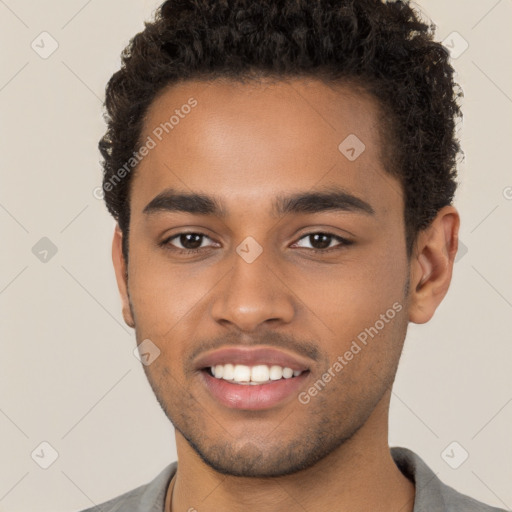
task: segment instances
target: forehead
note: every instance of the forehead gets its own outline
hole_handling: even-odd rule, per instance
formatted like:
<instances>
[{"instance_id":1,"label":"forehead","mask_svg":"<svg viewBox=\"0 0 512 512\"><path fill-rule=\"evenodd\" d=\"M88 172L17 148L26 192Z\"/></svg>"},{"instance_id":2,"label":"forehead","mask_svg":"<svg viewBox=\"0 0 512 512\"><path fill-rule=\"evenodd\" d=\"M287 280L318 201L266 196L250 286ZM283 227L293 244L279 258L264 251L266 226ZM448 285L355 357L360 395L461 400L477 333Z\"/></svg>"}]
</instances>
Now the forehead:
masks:
<instances>
[{"instance_id":1,"label":"forehead","mask_svg":"<svg viewBox=\"0 0 512 512\"><path fill-rule=\"evenodd\" d=\"M381 154L382 143L379 128L380 105L374 98L347 85L330 86L315 80L294 79L283 81L264 80L243 83L227 80L203 81L187 81L167 88L160 92L147 111L141 136L142 143L152 140L152 147L137 167L132 184L132 207L141 211L145 204L164 189L171 188L187 192L199 192L234 199L247 205L253 202L263 206L262 200L268 196L269 206L273 196L285 192L299 192L324 186L341 186L375 204L376 210L402 209L401 187L384 169Z\"/></svg>"}]
</instances>

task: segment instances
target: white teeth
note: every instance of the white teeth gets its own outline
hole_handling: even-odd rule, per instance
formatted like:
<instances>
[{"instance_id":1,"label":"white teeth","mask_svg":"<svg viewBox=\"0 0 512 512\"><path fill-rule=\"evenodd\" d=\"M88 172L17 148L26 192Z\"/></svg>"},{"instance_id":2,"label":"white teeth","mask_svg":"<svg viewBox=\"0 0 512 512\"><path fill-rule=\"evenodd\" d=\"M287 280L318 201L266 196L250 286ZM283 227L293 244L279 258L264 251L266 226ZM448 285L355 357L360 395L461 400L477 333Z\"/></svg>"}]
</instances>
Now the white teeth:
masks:
<instances>
[{"instance_id":1,"label":"white teeth","mask_svg":"<svg viewBox=\"0 0 512 512\"><path fill-rule=\"evenodd\" d=\"M225 364L227 365L223 365L224 367L222 378L226 380L233 380L234 376L234 365L230 364Z\"/></svg>"},{"instance_id":2,"label":"white teeth","mask_svg":"<svg viewBox=\"0 0 512 512\"><path fill-rule=\"evenodd\" d=\"M270 379L273 380L278 380L282 378L283 376L283 368L279 366L274 365L270 367Z\"/></svg>"},{"instance_id":3,"label":"white teeth","mask_svg":"<svg viewBox=\"0 0 512 512\"><path fill-rule=\"evenodd\" d=\"M236 364L238 365L228 364L223 365L219 364L210 368L212 374L215 378L222 379L237 383L255 385L272 381L279 380L283 378L287 379L299 376L302 371L276 365L269 366L265 365L256 365L251 367L246 365Z\"/></svg>"},{"instance_id":4,"label":"white teeth","mask_svg":"<svg viewBox=\"0 0 512 512\"><path fill-rule=\"evenodd\" d=\"M254 382L265 382L269 380L269 370L268 366L264 365L258 365L251 368L251 381Z\"/></svg>"},{"instance_id":5,"label":"white teeth","mask_svg":"<svg viewBox=\"0 0 512 512\"><path fill-rule=\"evenodd\" d=\"M237 382L250 382L251 378L251 368L247 366L243 365L236 365L234 369L234 375L233 379Z\"/></svg>"},{"instance_id":6,"label":"white teeth","mask_svg":"<svg viewBox=\"0 0 512 512\"><path fill-rule=\"evenodd\" d=\"M292 377L293 375L293 371L291 368L285 367L282 372L283 377L287 379Z\"/></svg>"}]
</instances>

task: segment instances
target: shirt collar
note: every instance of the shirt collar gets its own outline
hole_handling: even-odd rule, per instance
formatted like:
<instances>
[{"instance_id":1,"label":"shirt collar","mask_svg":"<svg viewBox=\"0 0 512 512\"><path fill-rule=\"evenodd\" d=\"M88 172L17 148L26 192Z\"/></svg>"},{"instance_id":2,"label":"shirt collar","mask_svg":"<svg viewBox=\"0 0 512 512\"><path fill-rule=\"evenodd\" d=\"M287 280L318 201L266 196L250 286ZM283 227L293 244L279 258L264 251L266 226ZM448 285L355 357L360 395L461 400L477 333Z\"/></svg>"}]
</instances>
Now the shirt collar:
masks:
<instances>
[{"instance_id":1,"label":"shirt collar","mask_svg":"<svg viewBox=\"0 0 512 512\"><path fill-rule=\"evenodd\" d=\"M413 512L444 512L446 509L446 504L443 496L447 487L418 455L409 449L402 447L393 447L390 449L393 460L402 473L415 484L415 496Z\"/></svg>"}]
</instances>

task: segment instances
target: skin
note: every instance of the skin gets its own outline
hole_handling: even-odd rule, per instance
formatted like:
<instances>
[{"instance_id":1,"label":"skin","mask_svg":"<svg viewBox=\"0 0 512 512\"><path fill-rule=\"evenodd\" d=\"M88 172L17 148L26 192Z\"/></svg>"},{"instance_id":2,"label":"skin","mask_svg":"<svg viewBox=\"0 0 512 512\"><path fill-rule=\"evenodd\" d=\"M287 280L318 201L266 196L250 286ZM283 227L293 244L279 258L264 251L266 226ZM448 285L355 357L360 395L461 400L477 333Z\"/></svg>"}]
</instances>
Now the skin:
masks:
<instances>
[{"instance_id":1,"label":"skin","mask_svg":"<svg viewBox=\"0 0 512 512\"><path fill-rule=\"evenodd\" d=\"M199 103L142 161L133 177L128 266L121 255L122 232L116 227L113 242L113 260L126 323L135 329L137 344L148 338L160 348L160 356L144 369L157 398L175 428L179 465L168 510L233 511L314 511L413 510L414 486L396 467L388 447L388 415L391 390L409 322L424 323L430 319L449 288L457 245L459 214L452 205L441 209L432 224L418 235L410 262L406 256L402 190L398 181L385 172L379 150L384 146L378 131L378 102L342 84L332 88L316 80L297 80L243 84L219 80L209 83L190 81L165 89L148 109L141 141L193 96ZM190 358L209 348L237 345L274 346L294 355L305 347L315 348L304 392L348 350L358 334L374 324L397 302L403 307L356 356L307 405L299 402L296 395L265 411L234 410L221 405L208 393ZM322 189L336 184L372 205L374 216L357 211L329 211L273 216L271 205L276 196ZM186 193L214 194L225 208L225 217L166 211L144 214L144 206L168 187ZM165 246L158 244L183 231L204 233L201 252L184 256L175 252L187 241L176 237ZM324 232L347 238L354 243L342 247L336 238L328 239L332 252L312 254L315 241L305 235ZM366 150L352 163L337 148L350 133L365 143ZM262 247L263 253L250 264L238 255L235 248L249 235Z\"/></svg>"}]
</instances>

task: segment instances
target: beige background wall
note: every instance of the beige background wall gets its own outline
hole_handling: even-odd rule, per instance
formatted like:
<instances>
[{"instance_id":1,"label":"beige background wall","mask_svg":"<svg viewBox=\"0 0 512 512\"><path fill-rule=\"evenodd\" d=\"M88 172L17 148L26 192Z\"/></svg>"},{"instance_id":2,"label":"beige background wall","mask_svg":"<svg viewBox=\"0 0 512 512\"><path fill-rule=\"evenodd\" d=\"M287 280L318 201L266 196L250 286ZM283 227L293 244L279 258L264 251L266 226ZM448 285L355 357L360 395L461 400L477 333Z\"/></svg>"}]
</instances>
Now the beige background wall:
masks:
<instances>
[{"instance_id":1,"label":"beige background wall","mask_svg":"<svg viewBox=\"0 0 512 512\"><path fill-rule=\"evenodd\" d=\"M1 161L0 216L2 247L0 255L0 511L70 512L100 502L150 480L175 457L173 430L156 401L134 354L135 335L123 324L110 256L113 221L92 191L101 183L97 142L104 130L101 108L105 83L119 65L119 53L159 3L155 1L91 0L46 1L1 0L0 5L0 127ZM510 158L512 135L512 0L424 0L420 6L438 25L438 38L454 47L454 63L465 94L462 140L466 160L460 167L462 183L456 201L462 217L460 252L451 289L431 323L421 326L411 325L394 390L391 411L390 444L409 447L421 455L443 481L481 500L508 509L512 508L512 338L509 325L512 318L512 178ZM52 39L45 35L44 49L39 34L46 30L58 44L56 52L44 59L30 46L34 39L40 53L51 51ZM39 443L48 442L59 456L47 470L37 465L50 462L51 449ZM470 456L457 470L447 464L460 461L464 449ZM444 451L455 440L457 444L449 458Z\"/></svg>"}]
</instances>

